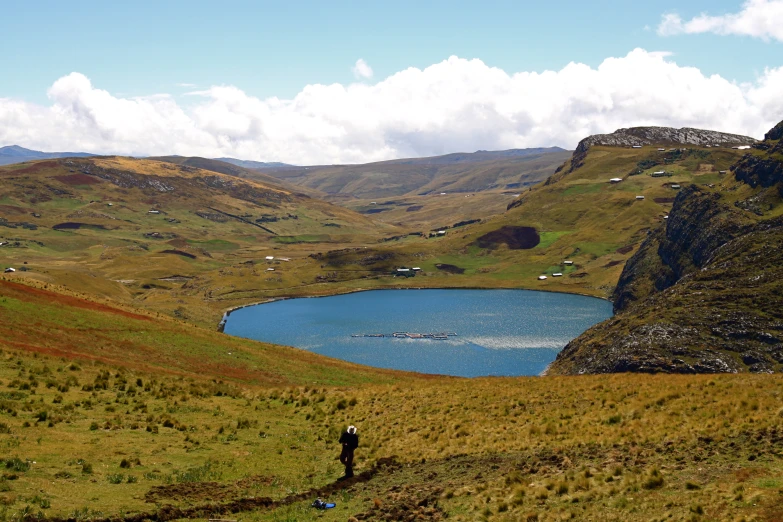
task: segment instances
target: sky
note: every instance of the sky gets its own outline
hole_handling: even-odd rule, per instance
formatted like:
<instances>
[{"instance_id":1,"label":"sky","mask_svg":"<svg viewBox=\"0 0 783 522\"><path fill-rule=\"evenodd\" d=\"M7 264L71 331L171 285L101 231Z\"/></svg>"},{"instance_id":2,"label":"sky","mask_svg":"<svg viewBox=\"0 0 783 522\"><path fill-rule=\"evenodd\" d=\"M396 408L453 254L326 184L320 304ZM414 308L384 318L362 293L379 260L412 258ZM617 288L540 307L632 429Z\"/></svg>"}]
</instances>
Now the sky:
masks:
<instances>
[{"instance_id":1,"label":"sky","mask_svg":"<svg viewBox=\"0 0 783 522\"><path fill-rule=\"evenodd\" d=\"M783 0L600 2L409 1L383 2L144 1L124 2L4 0L0 20L0 146L15 144L39 150L136 155L179 154L307 164L352 163L460 152L546 146L573 148L585 136L638 125L690 126L760 137L783 117Z\"/></svg>"}]
</instances>

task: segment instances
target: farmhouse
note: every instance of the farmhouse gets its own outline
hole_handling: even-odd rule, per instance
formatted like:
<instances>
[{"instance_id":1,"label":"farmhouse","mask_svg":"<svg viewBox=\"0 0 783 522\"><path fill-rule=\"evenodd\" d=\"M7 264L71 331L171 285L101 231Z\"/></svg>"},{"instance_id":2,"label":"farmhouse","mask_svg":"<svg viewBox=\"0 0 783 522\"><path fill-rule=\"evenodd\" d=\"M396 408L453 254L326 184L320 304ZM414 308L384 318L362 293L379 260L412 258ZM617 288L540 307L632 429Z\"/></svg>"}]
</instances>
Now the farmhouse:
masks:
<instances>
[{"instance_id":1,"label":"farmhouse","mask_svg":"<svg viewBox=\"0 0 783 522\"><path fill-rule=\"evenodd\" d=\"M632 148L638 149L643 147L640 145L633 145Z\"/></svg>"},{"instance_id":2,"label":"farmhouse","mask_svg":"<svg viewBox=\"0 0 783 522\"><path fill-rule=\"evenodd\" d=\"M419 267L413 267L412 270L415 271L421 271L421 268Z\"/></svg>"},{"instance_id":3,"label":"farmhouse","mask_svg":"<svg viewBox=\"0 0 783 522\"><path fill-rule=\"evenodd\" d=\"M614 177L616 178L612 178L608 181L610 181L610 183L618 183L622 181L622 178L618 178Z\"/></svg>"},{"instance_id":4,"label":"farmhouse","mask_svg":"<svg viewBox=\"0 0 783 522\"><path fill-rule=\"evenodd\" d=\"M665 148L658 148L657 150L660 152L664 152L665 150Z\"/></svg>"},{"instance_id":5,"label":"farmhouse","mask_svg":"<svg viewBox=\"0 0 783 522\"><path fill-rule=\"evenodd\" d=\"M445 235L446 233L446 231L444 230L441 230L437 231L437 234L440 235Z\"/></svg>"},{"instance_id":6,"label":"farmhouse","mask_svg":"<svg viewBox=\"0 0 783 522\"><path fill-rule=\"evenodd\" d=\"M678 184L672 184L671 187L673 189L679 189L682 187Z\"/></svg>"},{"instance_id":7,"label":"farmhouse","mask_svg":"<svg viewBox=\"0 0 783 522\"><path fill-rule=\"evenodd\" d=\"M4 273L12 273L16 271L16 269L11 267L4 269Z\"/></svg>"},{"instance_id":8,"label":"farmhouse","mask_svg":"<svg viewBox=\"0 0 783 522\"><path fill-rule=\"evenodd\" d=\"M569 260L565 260L564 262L563 260L563 264L567 266L571 266L573 265L573 261Z\"/></svg>"},{"instance_id":9,"label":"farmhouse","mask_svg":"<svg viewBox=\"0 0 783 522\"><path fill-rule=\"evenodd\" d=\"M274 256L267 256L266 255L265 260L269 261L274 260Z\"/></svg>"},{"instance_id":10,"label":"farmhouse","mask_svg":"<svg viewBox=\"0 0 783 522\"><path fill-rule=\"evenodd\" d=\"M557 272L552 274L553 277L561 277L563 274L559 272Z\"/></svg>"},{"instance_id":11,"label":"farmhouse","mask_svg":"<svg viewBox=\"0 0 783 522\"><path fill-rule=\"evenodd\" d=\"M275 269L271 267L269 268L267 268L266 271L275 271Z\"/></svg>"},{"instance_id":12,"label":"farmhouse","mask_svg":"<svg viewBox=\"0 0 783 522\"><path fill-rule=\"evenodd\" d=\"M160 211L158 210L149 210L148 213L151 214L160 214Z\"/></svg>"},{"instance_id":13,"label":"farmhouse","mask_svg":"<svg viewBox=\"0 0 783 522\"><path fill-rule=\"evenodd\" d=\"M538 275L538 280L546 280L547 278L547 276L543 275L539 276Z\"/></svg>"},{"instance_id":14,"label":"farmhouse","mask_svg":"<svg viewBox=\"0 0 783 522\"><path fill-rule=\"evenodd\" d=\"M641 195L639 195L634 199L639 200L644 200L645 198L645 196Z\"/></svg>"}]
</instances>

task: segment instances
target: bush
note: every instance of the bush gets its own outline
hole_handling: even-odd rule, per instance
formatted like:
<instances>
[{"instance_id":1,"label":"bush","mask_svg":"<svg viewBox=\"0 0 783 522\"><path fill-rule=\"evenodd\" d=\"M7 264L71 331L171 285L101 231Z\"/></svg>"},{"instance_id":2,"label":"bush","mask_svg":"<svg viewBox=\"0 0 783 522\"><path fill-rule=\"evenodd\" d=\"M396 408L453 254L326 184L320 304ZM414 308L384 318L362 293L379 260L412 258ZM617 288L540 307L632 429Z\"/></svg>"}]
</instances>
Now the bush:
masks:
<instances>
[{"instance_id":1,"label":"bush","mask_svg":"<svg viewBox=\"0 0 783 522\"><path fill-rule=\"evenodd\" d=\"M109 483L114 484L118 484L122 483L125 478L124 474L111 474L107 476Z\"/></svg>"},{"instance_id":2,"label":"bush","mask_svg":"<svg viewBox=\"0 0 783 522\"><path fill-rule=\"evenodd\" d=\"M663 486L664 482L663 477L658 469L653 469L649 476L647 478L642 484L643 488L648 490L657 489Z\"/></svg>"}]
</instances>

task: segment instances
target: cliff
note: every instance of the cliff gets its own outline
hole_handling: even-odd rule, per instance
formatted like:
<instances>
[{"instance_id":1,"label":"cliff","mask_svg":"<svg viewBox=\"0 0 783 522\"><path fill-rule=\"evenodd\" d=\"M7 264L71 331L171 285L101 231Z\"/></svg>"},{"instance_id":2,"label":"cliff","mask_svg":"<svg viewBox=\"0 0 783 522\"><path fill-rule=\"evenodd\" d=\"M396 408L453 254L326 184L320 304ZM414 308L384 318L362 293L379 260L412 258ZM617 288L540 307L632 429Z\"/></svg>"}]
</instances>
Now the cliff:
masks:
<instances>
[{"instance_id":1,"label":"cliff","mask_svg":"<svg viewBox=\"0 0 783 522\"><path fill-rule=\"evenodd\" d=\"M734 165L732 178L715 188L687 186L678 194L668 218L660 228L651 231L634 256L627 262L614 293L615 317L592 328L565 347L549 370L549 374L573 374L633 371L641 372L695 373L718 372L777 372L783 370L783 205L783 154L780 138L783 133L783 124L779 124L766 135L766 139Z\"/></svg>"}]
</instances>

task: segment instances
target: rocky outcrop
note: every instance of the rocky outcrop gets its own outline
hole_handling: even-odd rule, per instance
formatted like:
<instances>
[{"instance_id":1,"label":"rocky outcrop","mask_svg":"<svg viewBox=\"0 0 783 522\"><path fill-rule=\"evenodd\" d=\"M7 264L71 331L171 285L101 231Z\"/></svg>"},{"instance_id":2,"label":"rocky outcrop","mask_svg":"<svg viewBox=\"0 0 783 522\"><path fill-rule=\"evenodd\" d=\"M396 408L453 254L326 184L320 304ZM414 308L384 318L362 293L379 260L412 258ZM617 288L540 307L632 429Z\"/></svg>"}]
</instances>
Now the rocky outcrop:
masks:
<instances>
[{"instance_id":1,"label":"rocky outcrop","mask_svg":"<svg viewBox=\"0 0 783 522\"><path fill-rule=\"evenodd\" d=\"M755 144L757 140L751 137L708 130L689 128L674 129L676 128L649 126L651 127L635 127L624 129L620 129L610 134L598 134L590 136L580 141L572 156L571 165L571 170L578 168L583 162L589 149L593 146L598 145L627 147L653 145L670 146L674 145L711 146L742 146Z\"/></svg>"},{"instance_id":2,"label":"rocky outcrop","mask_svg":"<svg viewBox=\"0 0 783 522\"><path fill-rule=\"evenodd\" d=\"M707 373L714 372L783 372L783 219L780 215L783 159L776 151L780 143L768 139L765 144L767 152L748 154L733 167L737 182L749 185L754 194L743 199L736 196L747 191L739 184L722 192L690 186L680 192L664 225L651 233L625 267L614 294L616 316L592 328L566 346L548 371L552 374L569 374L623 372ZM766 136L775 136L780 124Z\"/></svg>"}]
</instances>

